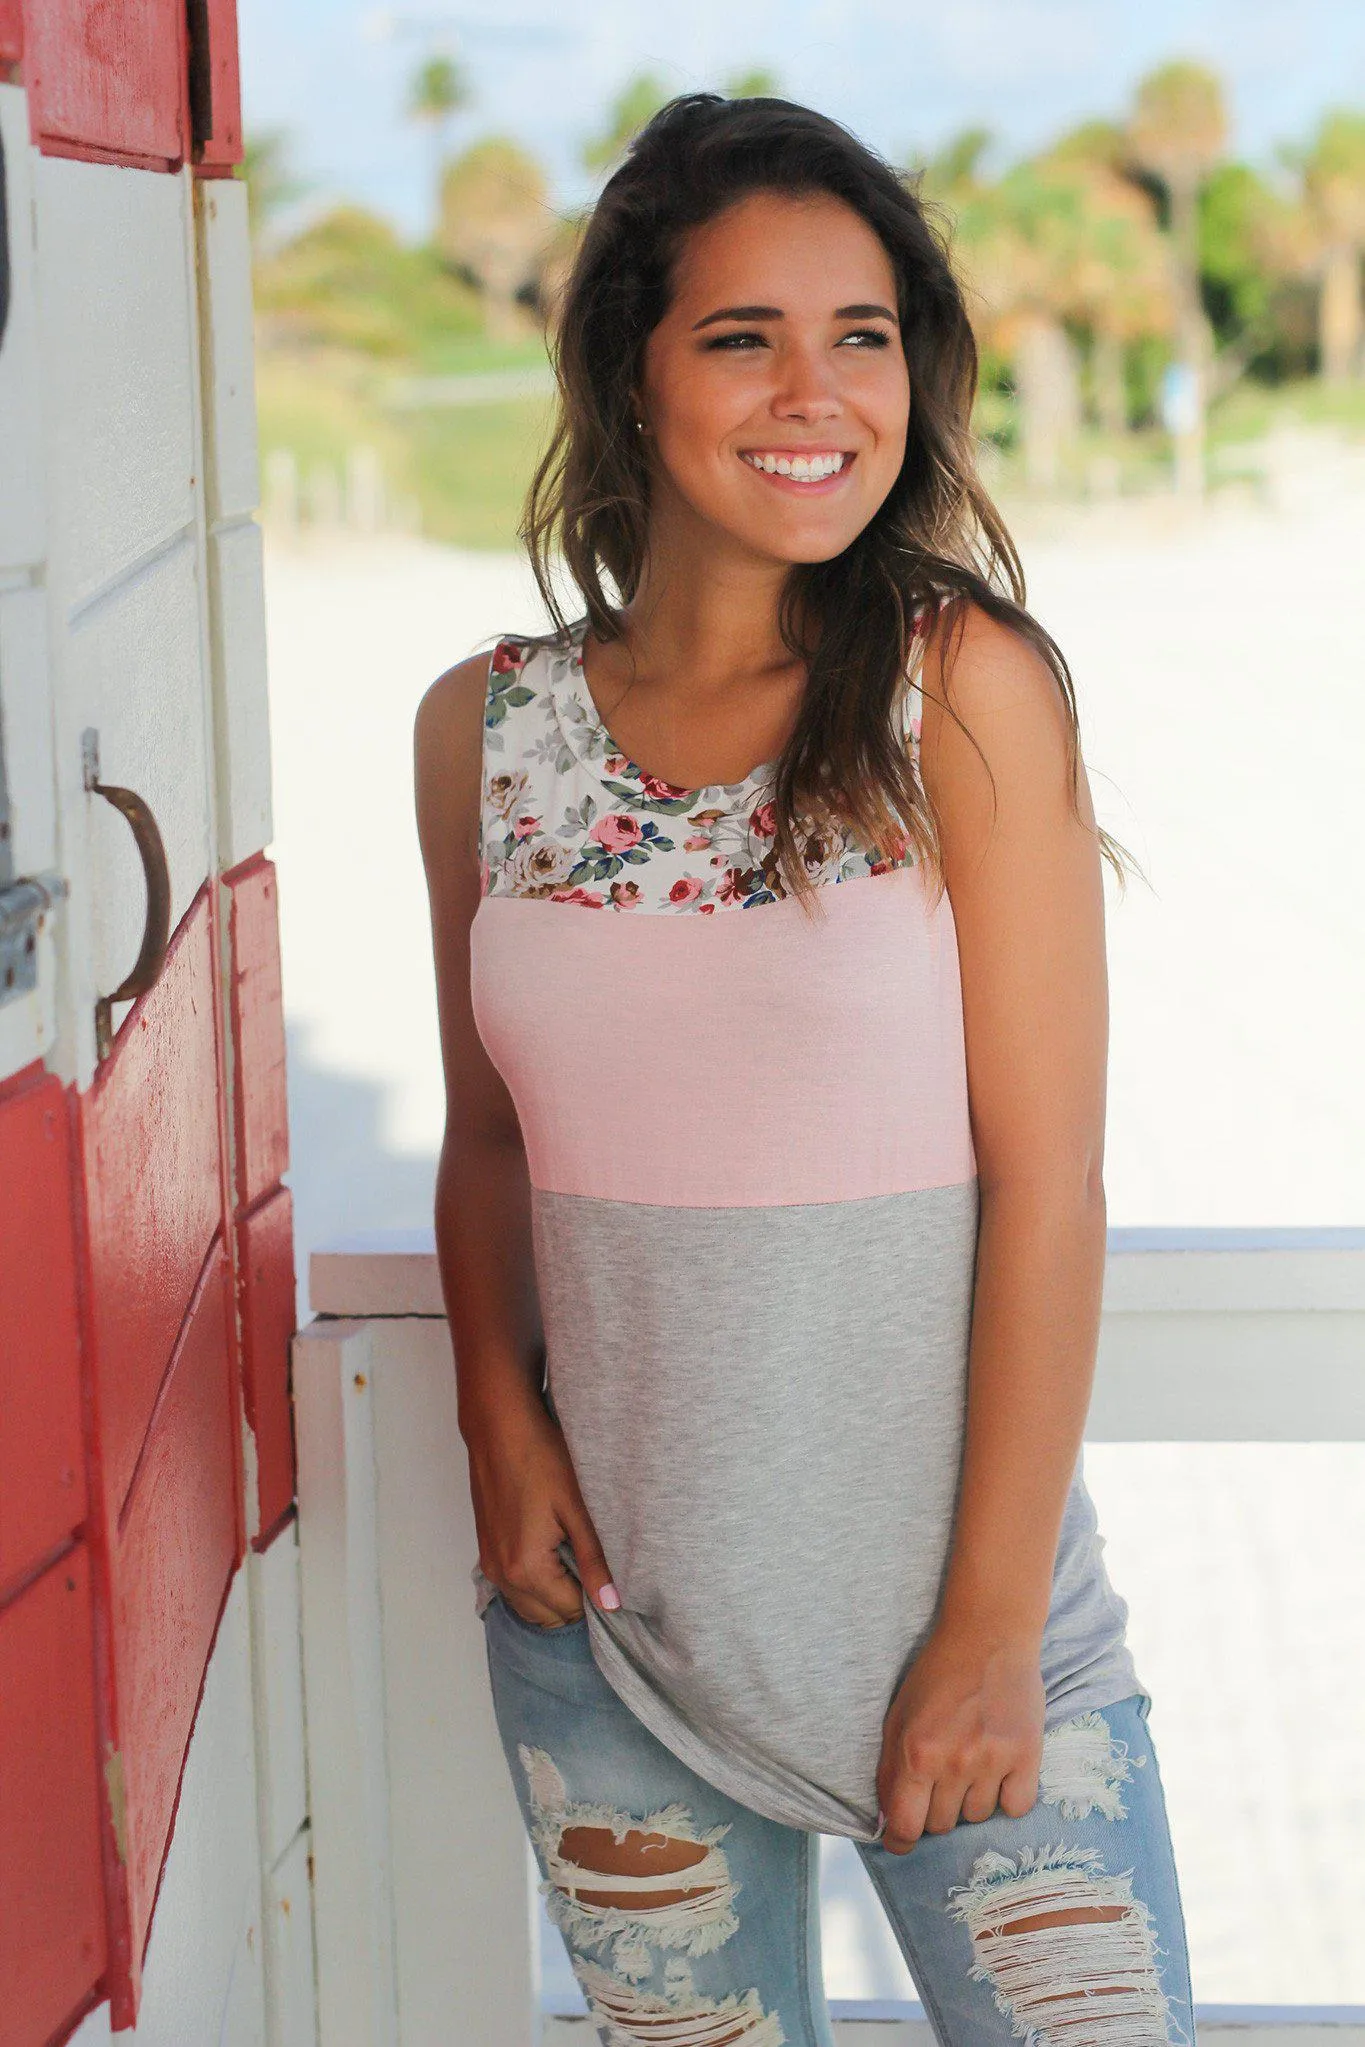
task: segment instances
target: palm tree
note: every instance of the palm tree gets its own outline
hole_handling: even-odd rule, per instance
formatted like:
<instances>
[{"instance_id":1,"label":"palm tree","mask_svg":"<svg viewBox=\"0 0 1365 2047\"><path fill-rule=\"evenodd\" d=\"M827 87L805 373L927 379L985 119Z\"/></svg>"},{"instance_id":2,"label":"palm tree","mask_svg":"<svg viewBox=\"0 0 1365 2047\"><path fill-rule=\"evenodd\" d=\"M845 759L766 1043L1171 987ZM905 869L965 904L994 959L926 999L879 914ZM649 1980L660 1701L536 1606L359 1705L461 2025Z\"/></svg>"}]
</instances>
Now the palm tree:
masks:
<instances>
[{"instance_id":1,"label":"palm tree","mask_svg":"<svg viewBox=\"0 0 1365 2047\"><path fill-rule=\"evenodd\" d=\"M1365 374L1365 351L1362 347L1362 251L1365 247L1365 114L1341 107L1325 113L1307 151L1284 153L1300 169L1312 268L1319 280L1318 323L1321 374L1328 384L1343 385Z\"/></svg>"},{"instance_id":2,"label":"palm tree","mask_svg":"<svg viewBox=\"0 0 1365 2047\"><path fill-rule=\"evenodd\" d=\"M1091 121L1063 136L1042 158L1042 167L1057 179L1074 183L1080 203L1078 241L1069 297L1072 309L1090 330L1092 391L1096 419L1106 433L1117 438L1129 428L1124 354L1131 343L1172 330L1174 311L1166 256L1150 196L1123 171L1125 145L1121 131L1105 121Z\"/></svg>"},{"instance_id":3,"label":"palm tree","mask_svg":"<svg viewBox=\"0 0 1365 2047\"><path fill-rule=\"evenodd\" d=\"M779 81L775 73L763 67L756 67L731 75L721 89L728 98L770 97L779 96Z\"/></svg>"},{"instance_id":4,"label":"palm tree","mask_svg":"<svg viewBox=\"0 0 1365 2047\"><path fill-rule=\"evenodd\" d=\"M483 291L489 332L507 338L523 338L528 324L518 309L517 299L536 289L541 261L553 242L559 222L550 201L543 167L515 142L504 137L486 137L446 167L441 180L436 245L444 260L473 278Z\"/></svg>"},{"instance_id":5,"label":"palm tree","mask_svg":"<svg viewBox=\"0 0 1365 2047\"><path fill-rule=\"evenodd\" d=\"M421 61L410 83L406 109L408 117L428 129L431 138L432 186L439 207L440 166L452 118L471 103L472 95L465 73L455 59L447 54L434 54Z\"/></svg>"},{"instance_id":6,"label":"palm tree","mask_svg":"<svg viewBox=\"0 0 1365 2047\"><path fill-rule=\"evenodd\" d=\"M604 128L584 145L580 158L586 169L593 172L607 172L614 167L636 135L672 95L662 80L652 73L639 73L625 85L610 108Z\"/></svg>"},{"instance_id":7,"label":"palm tree","mask_svg":"<svg viewBox=\"0 0 1365 2047\"><path fill-rule=\"evenodd\" d=\"M249 231L253 247L258 247L266 238L270 226L277 216L311 189L310 182L294 175L288 164L288 132L280 127L250 132L244 139L243 159L234 172L246 182Z\"/></svg>"},{"instance_id":8,"label":"palm tree","mask_svg":"<svg viewBox=\"0 0 1365 2047\"><path fill-rule=\"evenodd\" d=\"M1201 301L1199 279L1199 200L1202 187L1225 151L1228 124L1221 85L1215 74L1194 62L1179 60L1159 68L1139 83L1127 133L1133 163L1157 179L1168 197L1172 280L1175 298L1177 359L1189 383L1194 404L1176 432L1177 484L1184 493L1201 495L1204 484L1205 403L1213 340Z\"/></svg>"}]
</instances>

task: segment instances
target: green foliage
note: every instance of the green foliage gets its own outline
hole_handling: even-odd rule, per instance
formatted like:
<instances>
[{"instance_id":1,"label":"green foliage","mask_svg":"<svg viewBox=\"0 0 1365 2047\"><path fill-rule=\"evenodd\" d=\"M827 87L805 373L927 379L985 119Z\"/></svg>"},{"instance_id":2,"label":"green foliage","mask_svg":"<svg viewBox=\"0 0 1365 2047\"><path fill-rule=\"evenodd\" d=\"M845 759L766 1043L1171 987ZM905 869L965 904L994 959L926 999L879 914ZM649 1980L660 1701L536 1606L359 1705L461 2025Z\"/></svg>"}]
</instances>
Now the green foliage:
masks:
<instances>
[{"instance_id":1,"label":"green foliage","mask_svg":"<svg viewBox=\"0 0 1365 2047\"><path fill-rule=\"evenodd\" d=\"M673 95L665 83L653 73L640 73L629 81L613 102L603 129L583 146L581 159L585 168L594 173L613 168L635 136Z\"/></svg>"},{"instance_id":2,"label":"green foliage","mask_svg":"<svg viewBox=\"0 0 1365 2047\"><path fill-rule=\"evenodd\" d=\"M462 67L449 55L433 55L422 62L414 76L409 91L407 111L411 118L441 126L455 114L471 104L472 94Z\"/></svg>"},{"instance_id":3,"label":"green foliage","mask_svg":"<svg viewBox=\"0 0 1365 2047\"><path fill-rule=\"evenodd\" d=\"M731 75L721 90L731 99L780 96L780 84L776 73L760 66Z\"/></svg>"},{"instance_id":4,"label":"green foliage","mask_svg":"<svg viewBox=\"0 0 1365 2047\"><path fill-rule=\"evenodd\" d=\"M234 174L246 183L249 229L254 244L277 216L311 189L309 181L296 176L289 166L289 143L287 130L276 128L252 131L245 136L242 162L234 168Z\"/></svg>"},{"instance_id":5,"label":"green foliage","mask_svg":"<svg viewBox=\"0 0 1365 2047\"><path fill-rule=\"evenodd\" d=\"M1200 266L1205 305L1219 341L1252 339L1258 347L1269 343L1273 282L1265 261L1263 242L1269 214L1279 205L1273 193L1252 168L1231 162L1215 169L1204 187L1200 203Z\"/></svg>"},{"instance_id":6,"label":"green foliage","mask_svg":"<svg viewBox=\"0 0 1365 2047\"><path fill-rule=\"evenodd\" d=\"M483 322L477 293L452 277L430 250L404 245L387 222L359 207L341 205L255 267L255 300L268 344L348 350L397 365L422 363L453 332L478 332Z\"/></svg>"}]
</instances>

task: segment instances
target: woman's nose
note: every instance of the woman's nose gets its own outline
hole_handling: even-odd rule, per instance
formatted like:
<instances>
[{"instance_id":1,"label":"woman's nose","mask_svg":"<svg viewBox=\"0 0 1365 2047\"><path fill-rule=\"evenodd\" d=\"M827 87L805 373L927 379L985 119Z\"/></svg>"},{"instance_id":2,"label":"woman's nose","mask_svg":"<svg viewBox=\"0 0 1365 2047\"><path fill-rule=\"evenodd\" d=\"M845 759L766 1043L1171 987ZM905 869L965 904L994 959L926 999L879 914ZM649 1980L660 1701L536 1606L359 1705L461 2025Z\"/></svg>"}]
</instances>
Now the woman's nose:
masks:
<instances>
[{"instance_id":1,"label":"woman's nose","mask_svg":"<svg viewBox=\"0 0 1365 2047\"><path fill-rule=\"evenodd\" d=\"M841 402L831 368L817 355L804 353L792 357L784 367L773 401L773 410L780 417L804 420L808 422L828 419L839 411Z\"/></svg>"}]
</instances>

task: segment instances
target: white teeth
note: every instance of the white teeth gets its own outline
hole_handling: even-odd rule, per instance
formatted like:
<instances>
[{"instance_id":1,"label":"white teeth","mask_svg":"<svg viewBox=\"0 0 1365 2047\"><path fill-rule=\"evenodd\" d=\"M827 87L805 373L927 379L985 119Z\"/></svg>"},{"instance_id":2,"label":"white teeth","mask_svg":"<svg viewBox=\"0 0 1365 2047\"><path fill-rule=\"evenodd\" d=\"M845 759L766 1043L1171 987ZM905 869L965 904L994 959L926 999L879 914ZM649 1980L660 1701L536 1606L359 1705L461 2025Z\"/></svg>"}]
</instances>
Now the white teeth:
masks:
<instances>
[{"instance_id":1,"label":"white teeth","mask_svg":"<svg viewBox=\"0 0 1365 2047\"><path fill-rule=\"evenodd\" d=\"M777 473L797 480L817 481L842 471L846 457L841 453L809 457L800 456L790 457L769 453L746 454L744 459L756 468L770 474Z\"/></svg>"}]
</instances>

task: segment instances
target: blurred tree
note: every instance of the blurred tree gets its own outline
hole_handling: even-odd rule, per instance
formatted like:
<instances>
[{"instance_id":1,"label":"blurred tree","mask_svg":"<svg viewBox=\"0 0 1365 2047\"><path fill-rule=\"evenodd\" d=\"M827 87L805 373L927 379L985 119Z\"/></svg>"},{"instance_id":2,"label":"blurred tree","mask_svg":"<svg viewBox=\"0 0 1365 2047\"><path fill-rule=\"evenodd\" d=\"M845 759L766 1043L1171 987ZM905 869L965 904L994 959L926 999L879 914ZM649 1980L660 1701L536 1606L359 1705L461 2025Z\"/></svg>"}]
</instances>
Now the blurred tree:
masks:
<instances>
[{"instance_id":1,"label":"blurred tree","mask_svg":"<svg viewBox=\"0 0 1365 2047\"><path fill-rule=\"evenodd\" d=\"M1080 425L1080 382L1075 347L1063 321L1070 308L1077 252L1082 238L1083 198L1074 183L1027 162L1015 167L994 183L959 184L955 207L957 264L979 336L1005 354L1013 370L1026 477L1031 486L1048 490L1059 481L1063 454Z\"/></svg>"},{"instance_id":2,"label":"blurred tree","mask_svg":"<svg viewBox=\"0 0 1365 2047\"><path fill-rule=\"evenodd\" d=\"M1305 274L1309 255L1304 212L1278 193L1249 165L1231 163L1220 166L1207 181L1200 200L1200 267L1203 298L1218 342L1210 380L1211 396L1218 396L1255 365L1272 375L1284 369L1285 343L1282 330L1286 288Z\"/></svg>"},{"instance_id":3,"label":"blurred tree","mask_svg":"<svg viewBox=\"0 0 1365 2047\"><path fill-rule=\"evenodd\" d=\"M1091 391L1096 417L1104 432L1120 436L1129 426L1126 362L1130 346L1154 335L1170 336L1174 313L1166 254L1150 196L1123 171L1126 147L1123 131L1110 122L1090 121L1063 135L1037 162L1040 173L1061 186L1071 185L1077 199L1076 236L1070 280L1062 280L1063 310L1089 328L1091 346Z\"/></svg>"},{"instance_id":4,"label":"blurred tree","mask_svg":"<svg viewBox=\"0 0 1365 2047\"><path fill-rule=\"evenodd\" d=\"M734 99L753 97L778 97L781 89L776 73L762 67L756 67L732 75L721 89L727 97Z\"/></svg>"},{"instance_id":5,"label":"blurred tree","mask_svg":"<svg viewBox=\"0 0 1365 2047\"><path fill-rule=\"evenodd\" d=\"M254 266L254 301L262 347L295 351L331 350L399 365L436 353L453 332L478 332L480 309L475 293L444 270L430 250L405 247L389 222L355 205L337 206Z\"/></svg>"},{"instance_id":6,"label":"blurred tree","mask_svg":"<svg viewBox=\"0 0 1365 2047\"><path fill-rule=\"evenodd\" d=\"M253 131L244 137L243 158L234 173L246 183L249 227L253 248L263 244L281 214L312 188L310 182L293 174L288 164L289 144L288 131L279 127Z\"/></svg>"},{"instance_id":7,"label":"blurred tree","mask_svg":"<svg viewBox=\"0 0 1365 2047\"><path fill-rule=\"evenodd\" d=\"M1301 174L1308 265L1319 280L1318 322L1321 375L1329 384L1340 385L1365 375L1365 315L1362 311L1362 251L1365 247L1365 113L1340 107L1325 114L1311 143L1302 151L1287 150L1281 153Z\"/></svg>"},{"instance_id":8,"label":"blurred tree","mask_svg":"<svg viewBox=\"0 0 1365 2047\"><path fill-rule=\"evenodd\" d=\"M923 199L950 207L982 189L984 184L981 161L993 142L991 130L975 125L961 131L938 151L923 153L912 149L906 153L905 161L917 167L910 175Z\"/></svg>"},{"instance_id":9,"label":"blurred tree","mask_svg":"<svg viewBox=\"0 0 1365 2047\"><path fill-rule=\"evenodd\" d=\"M484 294L488 332L504 339L525 338L529 327L518 302L535 301L541 264L553 243L559 222L549 200L547 181L541 165L515 142L505 137L486 137L445 167L440 186L436 247L444 262L476 283Z\"/></svg>"},{"instance_id":10,"label":"blurred tree","mask_svg":"<svg viewBox=\"0 0 1365 2047\"><path fill-rule=\"evenodd\" d=\"M1176 355L1187 376L1188 409L1176 423L1177 483L1182 490L1196 496L1203 491L1206 386L1213 353L1211 331L1203 308L1199 278L1199 194L1226 149L1228 123L1220 81L1209 68L1179 59L1152 72L1139 83L1126 134L1133 163L1159 180L1167 197L1176 319Z\"/></svg>"},{"instance_id":11,"label":"blurred tree","mask_svg":"<svg viewBox=\"0 0 1365 2047\"><path fill-rule=\"evenodd\" d=\"M428 130L430 139L432 190L438 212L442 159L445 154L450 125L455 116L471 104L473 95L462 67L449 54L432 54L419 64L410 84L406 107L407 117Z\"/></svg>"},{"instance_id":12,"label":"blurred tree","mask_svg":"<svg viewBox=\"0 0 1365 2047\"><path fill-rule=\"evenodd\" d=\"M612 170L635 136L672 95L663 81L654 74L640 73L626 84L610 107L603 129L585 144L581 153L581 161L586 169L593 172L606 172Z\"/></svg>"}]
</instances>

